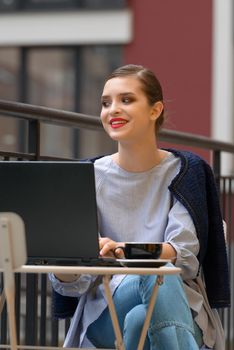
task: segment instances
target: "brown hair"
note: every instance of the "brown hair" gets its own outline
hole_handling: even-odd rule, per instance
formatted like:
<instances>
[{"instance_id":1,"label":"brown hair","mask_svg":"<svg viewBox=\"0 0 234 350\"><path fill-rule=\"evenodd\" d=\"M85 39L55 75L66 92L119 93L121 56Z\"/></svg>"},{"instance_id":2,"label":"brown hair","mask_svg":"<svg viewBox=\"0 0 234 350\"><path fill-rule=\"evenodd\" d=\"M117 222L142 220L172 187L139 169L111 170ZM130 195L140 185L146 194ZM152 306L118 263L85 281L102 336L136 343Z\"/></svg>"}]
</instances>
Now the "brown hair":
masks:
<instances>
[{"instance_id":1,"label":"brown hair","mask_svg":"<svg viewBox=\"0 0 234 350\"><path fill-rule=\"evenodd\" d=\"M129 65L122 66L113 71L108 77L106 81L117 77L136 76L142 84L142 88L147 98L150 106L159 101L163 102L163 94L161 85L154 73L150 70L141 65L127 64ZM164 108L160 115L156 120L155 129L157 133L164 122Z\"/></svg>"}]
</instances>

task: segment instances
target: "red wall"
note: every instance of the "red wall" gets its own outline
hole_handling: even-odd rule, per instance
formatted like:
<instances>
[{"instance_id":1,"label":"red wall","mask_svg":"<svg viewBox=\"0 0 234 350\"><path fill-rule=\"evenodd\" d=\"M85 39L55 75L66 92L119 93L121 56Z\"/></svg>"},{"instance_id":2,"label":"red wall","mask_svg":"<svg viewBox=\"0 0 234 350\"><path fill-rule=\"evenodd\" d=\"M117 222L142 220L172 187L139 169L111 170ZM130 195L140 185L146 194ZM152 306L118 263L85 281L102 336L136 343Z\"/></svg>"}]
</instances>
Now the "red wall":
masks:
<instances>
[{"instance_id":1,"label":"red wall","mask_svg":"<svg viewBox=\"0 0 234 350\"><path fill-rule=\"evenodd\" d=\"M133 63L145 65L154 71L162 83L168 118L167 123L165 127L175 130L210 136L211 100L211 42L212 20L212 0L129 0L129 6L133 12L133 42L125 47L124 56L125 63Z\"/></svg>"}]
</instances>

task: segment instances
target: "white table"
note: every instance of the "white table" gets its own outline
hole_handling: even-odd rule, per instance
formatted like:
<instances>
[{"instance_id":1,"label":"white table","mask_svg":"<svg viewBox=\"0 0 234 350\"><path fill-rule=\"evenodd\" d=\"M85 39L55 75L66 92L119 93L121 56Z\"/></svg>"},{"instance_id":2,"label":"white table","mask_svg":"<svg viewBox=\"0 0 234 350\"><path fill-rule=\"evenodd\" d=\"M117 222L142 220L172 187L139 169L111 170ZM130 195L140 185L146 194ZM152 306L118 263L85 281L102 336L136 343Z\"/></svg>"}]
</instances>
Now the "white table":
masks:
<instances>
[{"instance_id":1,"label":"white table","mask_svg":"<svg viewBox=\"0 0 234 350\"><path fill-rule=\"evenodd\" d=\"M109 281L112 275L117 274L157 275L156 281L153 290L142 331L137 350L142 350L143 348L148 328L155 303L159 286L163 283L163 277L166 275L173 275L181 273L181 269L171 266L164 266L157 268L121 267L89 267L67 266L34 266L24 265L26 258L26 251L23 222L20 218L12 214L8 215L4 214L0 214L0 269L4 274L4 287L6 298L9 323L10 337L10 345L0 345L0 349L2 348L15 350L20 349L46 349L50 350L57 349L63 349L65 348L31 346L17 345L17 340L15 316L15 284L14 273L42 273L79 274L103 275L103 282L115 334L116 338L116 349L121 350L125 350L121 332L109 285Z\"/></svg>"}]
</instances>

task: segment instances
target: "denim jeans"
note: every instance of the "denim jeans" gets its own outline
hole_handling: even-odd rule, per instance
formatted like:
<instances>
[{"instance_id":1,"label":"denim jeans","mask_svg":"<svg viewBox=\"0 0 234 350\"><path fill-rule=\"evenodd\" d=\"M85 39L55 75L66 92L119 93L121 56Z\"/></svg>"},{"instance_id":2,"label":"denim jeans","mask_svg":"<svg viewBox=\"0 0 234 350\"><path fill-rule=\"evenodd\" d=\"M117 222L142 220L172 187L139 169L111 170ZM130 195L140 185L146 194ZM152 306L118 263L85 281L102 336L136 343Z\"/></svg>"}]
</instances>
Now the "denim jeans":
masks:
<instances>
[{"instance_id":1,"label":"denim jeans","mask_svg":"<svg viewBox=\"0 0 234 350\"><path fill-rule=\"evenodd\" d=\"M164 283L159 288L157 297L148 332L144 346L144 350L198 350L202 343L202 335L200 329L197 327L195 332L192 316L183 288L182 281L180 277L174 275L164 277ZM126 350L136 350L145 318L147 307L150 299L152 288L155 282L155 276L149 276L127 275L118 287L113 296L113 300L116 308ZM87 336L96 348L114 348L115 337L108 308L106 308L97 320L90 325L87 331Z\"/></svg>"}]
</instances>

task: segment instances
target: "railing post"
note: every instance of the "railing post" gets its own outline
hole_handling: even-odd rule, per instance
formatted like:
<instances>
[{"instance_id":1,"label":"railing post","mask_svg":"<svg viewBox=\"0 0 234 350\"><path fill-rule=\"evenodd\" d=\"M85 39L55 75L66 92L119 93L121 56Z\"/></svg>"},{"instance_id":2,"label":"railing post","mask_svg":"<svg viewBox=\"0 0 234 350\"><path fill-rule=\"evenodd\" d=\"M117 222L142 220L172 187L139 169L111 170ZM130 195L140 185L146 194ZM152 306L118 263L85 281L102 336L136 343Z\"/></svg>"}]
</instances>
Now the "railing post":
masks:
<instances>
[{"instance_id":1,"label":"railing post","mask_svg":"<svg viewBox=\"0 0 234 350\"><path fill-rule=\"evenodd\" d=\"M59 326L58 319L52 319L51 322L51 346L58 346L59 332Z\"/></svg>"},{"instance_id":2,"label":"railing post","mask_svg":"<svg viewBox=\"0 0 234 350\"><path fill-rule=\"evenodd\" d=\"M215 177L216 182L218 190L220 191L220 184L221 168L221 151L219 150L214 150L213 153L213 170Z\"/></svg>"},{"instance_id":3,"label":"railing post","mask_svg":"<svg viewBox=\"0 0 234 350\"><path fill-rule=\"evenodd\" d=\"M46 345L46 333L47 323L46 314L47 308L47 276L46 274L42 274L41 277L41 290L40 288L41 293L40 298L41 302L40 311L40 322L39 345L44 346Z\"/></svg>"},{"instance_id":4,"label":"railing post","mask_svg":"<svg viewBox=\"0 0 234 350\"><path fill-rule=\"evenodd\" d=\"M38 291L38 276L34 275L27 275L26 278L26 324L25 331L26 329L25 340L25 345L37 345L37 320L38 314L37 316L38 309L37 305ZM28 152L35 155L35 159L38 160L40 157L40 122L37 120L29 120L28 125Z\"/></svg>"},{"instance_id":5,"label":"railing post","mask_svg":"<svg viewBox=\"0 0 234 350\"><path fill-rule=\"evenodd\" d=\"M26 313L25 334L25 345L37 345L37 328L38 306L38 276L35 274L27 274L26 277Z\"/></svg>"},{"instance_id":6,"label":"railing post","mask_svg":"<svg viewBox=\"0 0 234 350\"><path fill-rule=\"evenodd\" d=\"M28 93L28 82L29 80L27 76L28 57L27 53L28 49L24 47L22 47L20 51L20 56L19 60L20 64L19 72L18 85L18 100L24 103L28 102L27 101ZM18 125L19 146L19 150L22 152L26 152L27 151L26 146L27 148L26 142L27 138L27 124L26 120L20 119L19 118Z\"/></svg>"},{"instance_id":7,"label":"railing post","mask_svg":"<svg viewBox=\"0 0 234 350\"><path fill-rule=\"evenodd\" d=\"M40 122L37 120L30 120L28 123L28 152L35 155L36 160L39 160L40 156Z\"/></svg>"}]
</instances>

